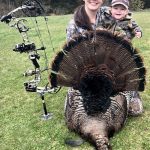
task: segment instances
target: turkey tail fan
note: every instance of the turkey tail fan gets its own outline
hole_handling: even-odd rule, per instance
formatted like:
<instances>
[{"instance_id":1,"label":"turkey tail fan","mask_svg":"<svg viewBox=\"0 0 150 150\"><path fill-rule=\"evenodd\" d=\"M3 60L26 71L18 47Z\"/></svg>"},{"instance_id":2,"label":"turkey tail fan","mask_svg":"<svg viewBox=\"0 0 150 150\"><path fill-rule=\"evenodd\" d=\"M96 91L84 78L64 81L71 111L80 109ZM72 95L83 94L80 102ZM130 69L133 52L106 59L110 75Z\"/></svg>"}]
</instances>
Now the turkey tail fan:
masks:
<instances>
[{"instance_id":1,"label":"turkey tail fan","mask_svg":"<svg viewBox=\"0 0 150 150\"><path fill-rule=\"evenodd\" d=\"M90 88L96 87L97 88L96 92L100 90L102 95L103 91L104 92L109 94L124 91L143 91L145 84L145 76L146 70L144 66L143 61L137 50L138 49L133 48L132 44L126 40L120 37L118 37L107 31L100 31L96 30L98 31L93 31L85 33L85 35L80 35L71 40L66 44L64 46L62 51L58 52L51 65L52 71L49 77L50 82L53 87L59 86L74 87L75 89L84 90Z\"/></svg>"}]
</instances>

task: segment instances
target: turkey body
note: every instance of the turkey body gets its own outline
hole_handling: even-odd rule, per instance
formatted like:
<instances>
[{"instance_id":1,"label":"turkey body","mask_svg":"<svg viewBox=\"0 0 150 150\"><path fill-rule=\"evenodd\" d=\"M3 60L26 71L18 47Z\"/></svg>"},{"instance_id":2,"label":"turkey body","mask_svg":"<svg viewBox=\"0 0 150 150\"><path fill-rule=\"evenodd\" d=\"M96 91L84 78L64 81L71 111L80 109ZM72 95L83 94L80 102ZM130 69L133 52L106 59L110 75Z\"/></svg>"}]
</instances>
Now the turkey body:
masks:
<instances>
[{"instance_id":1,"label":"turkey body","mask_svg":"<svg viewBox=\"0 0 150 150\"><path fill-rule=\"evenodd\" d=\"M145 76L146 70L144 66L143 60L139 53L137 49L133 48L132 44L120 37L118 37L106 31L92 31L76 37L64 45L63 50L57 53L50 67L52 71L49 77L50 84L54 87L61 86L69 87L69 89L66 100L65 115L66 119L66 123L69 129L74 131L89 141L94 145L97 150L107 150L111 149L109 142L109 138L116 132L120 130L123 126L126 120L128 110L127 101L129 102L130 98L130 94L125 95L125 90L128 94L130 91L144 91L145 83Z\"/></svg>"},{"instance_id":2,"label":"turkey body","mask_svg":"<svg viewBox=\"0 0 150 150\"><path fill-rule=\"evenodd\" d=\"M66 99L65 115L66 119L66 123L69 129L79 134L84 138L90 142L95 146L96 150L107 150L111 149L111 147L109 143L109 137L113 136L114 133L120 130L123 126L126 120L127 116L127 102L125 96L121 93L116 96L110 98L111 102L109 106L105 105L102 107L96 108L99 106L94 104L94 102L99 100L95 100L92 96L91 101L93 101L93 105L92 107L84 108L86 107L84 103L84 97L82 97L80 92L77 90L72 89L74 88L70 88Z\"/></svg>"}]
</instances>

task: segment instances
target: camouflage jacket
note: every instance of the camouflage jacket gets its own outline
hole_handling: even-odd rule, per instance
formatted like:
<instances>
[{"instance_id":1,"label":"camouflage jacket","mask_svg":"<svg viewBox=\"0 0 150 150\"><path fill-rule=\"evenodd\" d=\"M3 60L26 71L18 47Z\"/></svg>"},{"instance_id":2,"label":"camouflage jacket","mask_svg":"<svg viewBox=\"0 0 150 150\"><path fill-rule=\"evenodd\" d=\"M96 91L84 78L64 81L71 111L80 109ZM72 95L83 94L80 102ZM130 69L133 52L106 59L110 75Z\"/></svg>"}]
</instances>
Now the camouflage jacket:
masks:
<instances>
[{"instance_id":1,"label":"camouflage jacket","mask_svg":"<svg viewBox=\"0 0 150 150\"><path fill-rule=\"evenodd\" d=\"M103 7L102 9L103 13L102 14L104 15L101 15L101 20L98 25L98 27L104 29L109 30L113 33L123 37L131 40L132 39L135 37L135 33L137 32L141 32L142 33L141 29L136 22L132 20L132 15L130 11L127 16L123 19L121 20L117 20L111 16L110 7Z\"/></svg>"},{"instance_id":2,"label":"camouflage jacket","mask_svg":"<svg viewBox=\"0 0 150 150\"><path fill-rule=\"evenodd\" d=\"M135 32L140 31L138 32L142 32L140 27L138 26L136 22L132 20L132 18L131 13L126 16L123 20L118 21L111 16L110 9L109 7L101 7L98 12L96 16L96 23L92 25L93 29L97 29L108 30L115 34L116 34L123 37L131 40L131 39L135 37ZM74 35L82 34L83 35L86 30L87 32L87 30L77 26L74 21L74 19L72 19L69 23L69 24L66 31L67 33L67 40L71 39Z\"/></svg>"},{"instance_id":3,"label":"camouflage jacket","mask_svg":"<svg viewBox=\"0 0 150 150\"><path fill-rule=\"evenodd\" d=\"M80 27L76 25L75 21L73 20L75 19L71 19L68 25L66 30L67 36L67 40L71 39L74 35L79 35L80 34L84 35L84 34L87 30ZM93 30L97 28L100 21L101 21L101 17L99 16L104 15L101 13L105 12L101 9L100 8L96 16L96 23L94 24L92 24Z\"/></svg>"}]
</instances>

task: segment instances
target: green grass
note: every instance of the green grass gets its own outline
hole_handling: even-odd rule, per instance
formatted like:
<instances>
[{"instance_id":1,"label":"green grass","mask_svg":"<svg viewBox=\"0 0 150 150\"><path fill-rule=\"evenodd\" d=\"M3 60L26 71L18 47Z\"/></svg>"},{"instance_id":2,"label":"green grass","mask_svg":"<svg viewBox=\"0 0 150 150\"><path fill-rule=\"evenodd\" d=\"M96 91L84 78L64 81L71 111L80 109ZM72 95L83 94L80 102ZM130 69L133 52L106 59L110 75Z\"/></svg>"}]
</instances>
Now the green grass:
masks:
<instances>
[{"instance_id":1,"label":"green grass","mask_svg":"<svg viewBox=\"0 0 150 150\"><path fill-rule=\"evenodd\" d=\"M33 68L31 63L29 62L27 54L20 54L12 51L16 43L22 42L19 34L14 28L9 28L6 24L0 23L0 93L0 150L72 150L70 149L79 150L90 150L94 149L87 142L80 147L74 148L67 147L64 143L64 139L68 137L78 137L74 133L70 133L65 125L64 116L64 101L67 89L63 88L58 94L46 94L45 97L48 111L53 113L53 118L47 121L43 121L39 118L43 112L41 99L37 93L29 93L24 90L23 84L28 78L23 77L22 74L25 70ZM145 91L141 93L143 100L145 113L141 116L136 118L129 118L123 130L115 135L111 140L112 145L114 150L150 150L150 87L149 79L150 69L150 30L149 26L150 22L149 15L150 17L150 12L138 12L134 13L134 17L141 26L143 30L143 39L136 39L133 41L134 45L139 49L144 59L145 65L147 68L147 83ZM53 44L55 51L60 50L65 40L65 28L72 15L67 15L65 16L50 16L48 22L52 37ZM52 60L52 58L55 54L52 50L52 46L51 46L43 19L40 17L38 18L42 33L42 37L47 48L46 52L48 56L49 64ZM28 21L31 26L32 33L30 33L30 38L40 46L40 43L34 30L34 26ZM47 75L45 72L42 77L42 83L43 85L47 83ZM44 58L41 56L41 63L44 63ZM43 52L39 53L43 56Z\"/></svg>"}]
</instances>

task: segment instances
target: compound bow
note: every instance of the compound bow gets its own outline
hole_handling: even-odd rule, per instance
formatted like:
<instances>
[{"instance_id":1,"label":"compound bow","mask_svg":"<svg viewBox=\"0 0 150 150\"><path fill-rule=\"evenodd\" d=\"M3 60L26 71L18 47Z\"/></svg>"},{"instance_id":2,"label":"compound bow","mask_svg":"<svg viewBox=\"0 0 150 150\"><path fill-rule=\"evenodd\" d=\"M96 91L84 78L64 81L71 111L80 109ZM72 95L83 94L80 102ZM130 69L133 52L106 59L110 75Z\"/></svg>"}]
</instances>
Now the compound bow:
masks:
<instances>
[{"instance_id":1,"label":"compound bow","mask_svg":"<svg viewBox=\"0 0 150 150\"><path fill-rule=\"evenodd\" d=\"M53 44L51 38L50 29L49 31L48 24L48 18L44 15L45 13L45 11L43 7L39 1L37 0L25 0L27 1L23 1L21 6L13 10L6 15L2 16L1 18L1 22L5 22L7 24L11 27L13 27L17 29L21 35L23 41L24 42L20 44L16 44L14 49L13 50L13 51L23 53L28 53L30 59L34 67L34 70L29 70L24 73L24 76L33 76L34 74L34 79L30 81L24 82L24 86L26 91L31 92L35 92L39 93L42 100L43 107L44 111L44 113L42 117L43 119L47 119L51 118L51 114L47 112L46 105L44 99L44 94L47 93L57 93L60 89L60 87L54 88L48 86L48 84L45 85L47 86L42 87L38 87L39 82L40 84L41 78L41 73L44 71L48 70L48 62L46 52L45 53L46 48L42 40L41 33L39 27L38 22L36 18L38 16L43 15L46 25L50 40L53 50L54 52ZM27 20L25 19L15 17L14 14L15 13L20 10L22 10L25 15L26 16L32 18L30 19L34 18L34 22L36 23L35 25L34 23L37 34L42 46L40 48L36 48L36 44L35 43L30 41L28 35L29 29L26 25ZM40 50L44 51L45 57L45 63L46 67L42 70L38 61L40 58L40 56L38 52Z\"/></svg>"}]
</instances>

